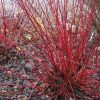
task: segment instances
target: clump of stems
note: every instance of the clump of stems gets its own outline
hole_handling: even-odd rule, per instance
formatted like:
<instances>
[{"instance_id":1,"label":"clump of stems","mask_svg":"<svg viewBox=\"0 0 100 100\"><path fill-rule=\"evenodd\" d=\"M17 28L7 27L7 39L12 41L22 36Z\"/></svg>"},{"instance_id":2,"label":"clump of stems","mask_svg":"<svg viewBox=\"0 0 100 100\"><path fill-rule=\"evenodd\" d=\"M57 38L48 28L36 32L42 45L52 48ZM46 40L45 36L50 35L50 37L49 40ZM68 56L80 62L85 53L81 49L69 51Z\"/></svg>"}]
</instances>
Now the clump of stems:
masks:
<instances>
[{"instance_id":1,"label":"clump of stems","mask_svg":"<svg viewBox=\"0 0 100 100\"><path fill-rule=\"evenodd\" d=\"M34 77L34 80L29 80L26 74L26 76L19 72L16 73L9 68L3 67L5 66L0 66L0 70L2 70L9 75L14 75L19 78L29 83L25 87L34 89L37 91L39 91L39 95L44 95L49 97L52 99L62 100L66 100L72 98L75 100L83 99L98 98L99 96L99 92L97 88L99 87L99 80L97 79L98 75L95 79L94 76L97 72L99 68L99 53L98 55L99 49L99 38L92 34L92 38L91 35L91 29L92 23L96 9L96 3L94 3L93 8L92 10L89 6L91 2L92 4L92 0L36 0L13 0L16 6L15 7L20 9L20 12L14 17L12 18L14 19L13 23L9 23L11 22L5 17L5 14L2 15L4 23L3 24L3 29L2 33L3 35L0 34L0 43L5 44L4 46L6 49L10 48L14 48L19 56L26 62L28 62L33 65L32 66L31 72ZM32 94L32 92L29 97L30 98ZM2 9L4 8L2 5Z\"/></svg>"}]
</instances>

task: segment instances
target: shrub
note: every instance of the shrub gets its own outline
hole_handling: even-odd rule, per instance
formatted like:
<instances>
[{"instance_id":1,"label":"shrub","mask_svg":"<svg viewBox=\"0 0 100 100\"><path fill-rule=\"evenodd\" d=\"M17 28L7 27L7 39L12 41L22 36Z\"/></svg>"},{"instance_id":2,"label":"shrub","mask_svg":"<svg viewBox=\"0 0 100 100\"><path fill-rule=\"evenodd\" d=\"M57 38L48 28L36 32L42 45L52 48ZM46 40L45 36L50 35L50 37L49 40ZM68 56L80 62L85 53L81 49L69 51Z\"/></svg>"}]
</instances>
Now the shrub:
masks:
<instances>
[{"instance_id":1,"label":"shrub","mask_svg":"<svg viewBox=\"0 0 100 100\"><path fill-rule=\"evenodd\" d=\"M95 35L91 37L91 31L92 21L94 17L94 13L96 9L96 5L94 2L94 8L91 10L88 6L84 5L88 2L92 3L91 2L91 0L78 0L70 2L67 0L38 0L34 1L28 0L17 0L13 2L16 4L16 9L17 7L20 9L20 13L15 18L14 25L9 33L10 28L8 28L8 32L4 37L6 38L3 40L10 38L14 41L14 45L13 48L16 52L18 56L16 59L18 64L22 66L22 62L27 62L27 65L22 67L27 71L25 73L21 71L17 72L11 68L6 67L4 66L0 66L0 70L7 74L9 77L9 75L13 75L25 81L25 83L22 83L26 86L17 85L18 87L29 88L35 89L38 93L34 96L45 95L47 98L50 97L50 99L64 100L72 98L76 100L82 99L98 99L99 97L99 89L98 91L99 85L98 75L99 65L99 43L98 45L99 38L95 36ZM28 94L30 100L31 96L35 93L32 92ZM6 47L8 45L5 45L5 49ZM18 60L21 58L21 61ZM5 32L4 30L3 35ZM6 85L9 86L9 84Z\"/></svg>"}]
</instances>

